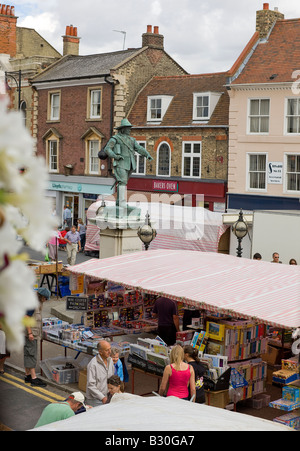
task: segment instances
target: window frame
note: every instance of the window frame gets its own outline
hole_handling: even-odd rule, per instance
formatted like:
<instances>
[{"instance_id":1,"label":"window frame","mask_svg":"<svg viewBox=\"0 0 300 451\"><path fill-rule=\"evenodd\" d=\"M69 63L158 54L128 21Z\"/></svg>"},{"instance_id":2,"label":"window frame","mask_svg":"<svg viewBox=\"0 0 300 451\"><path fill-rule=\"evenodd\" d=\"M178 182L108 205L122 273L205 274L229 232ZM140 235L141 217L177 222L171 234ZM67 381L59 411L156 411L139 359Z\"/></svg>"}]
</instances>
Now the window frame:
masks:
<instances>
[{"instance_id":1,"label":"window frame","mask_svg":"<svg viewBox=\"0 0 300 451\"><path fill-rule=\"evenodd\" d=\"M93 87L88 87L87 104L87 119L90 120L101 120L102 118L102 97L103 95L102 90L102 86L95 86ZM92 102L92 97L94 92L99 92L100 96L99 103L99 116L98 114L96 115L92 114L92 110L94 105L98 105Z\"/></svg>"},{"instance_id":2,"label":"window frame","mask_svg":"<svg viewBox=\"0 0 300 451\"><path fill-rule=\"evenodd\" d=\"M88 159L87 163L88 167L88 174L95 175L99 175L100 173L100 160L98 157L98 153L100 150L100 144L101 144L100 140L94 137L87 140L87 145ZM96 149L92 149L91 146L92 143L98 143L98 147L96 150L96 156L92 156L92 151ZM97 171L93 170L92 159L95 159L93 158L97 158Z\"/></svg>"},{"instance_id":3,"label":"window frame","mask_svg":"<svg viewBox=\"0 0 300 451\"><path fill-rule=\"evenodd\" d=\"M132 175L146 175L146 158L139 154L140 153L135 152L136 164L136 169L133 173L132 171ZM144 166L144 170L143 172L139 171L139 166L141 158L143 160ZM146 151L146 141L137 141L137 143L145 148Z\"/></svg>"},{"instance_id":4,"label":"window frame","mask_svg":"<svg viewBox=\"0 0 300 451\"><path fill-rule=\"evenodd\" d=\"M59 140L53 135L47 139L47 155L48 169L49 173L58 173L59 171ZM52 144L56 143L56 169L53 168L52 161Z\"/></svg>"},{"instance_id":5,"label":"window frame","mask_svg":"<svg viewBox=\"0 0 300 451\"><path fill-rule=\"evenodd\" d=\"M247 166L246 183L247 183L246 187L246 191L259 192L267 192L268 184L268 176L267 172L268 162L268 153L266 152L248 152L247 155ZM265 156L265 172L264 170L265 176L265 187L263 188L255 188L250 186L250 159L251 156L259 156L261 155ZM261 171L255 171L256 172L263 172ZM255 172L253 171L251 171L251 172Z\"/></svg>"},{"instance_id":6,"label":"window frame","mask_svg":"<svg viewBox=\"0 0 300 451\"><path fill-rule=\"evenodd\" d=\"M61 91L49 91L48 94L48 121L51 122L58 122L60 121L61 113ZM58 104L55 108L59 109L58 110L58 112L57 116L54 116L53 111L54 111L53 100L54 96L58 96L59 102L58 100Z\"/></svg>"},{"instance_id":7,"label":"window frame","mask_svg":"<svg viewBox=\"0 0 300 451\"><path fill-rule=\"evenodd\" d=\"M298 190L294 190L288 189L288 157L294 156L299 158L300 160L300 153L292 153L286 152L284 155L284 182L285 192L288 194L294 194L298 195L300 193L300 189ZM293 172L298 175L296 176L300 178L300 169L299 172ZM300 186L300 181L299 184Z\"/></svg>"},{"instance_id":8,"label":"window frame","mask_svg":"<svg viewBox=\"0 0 300 451\"><path fill-rule=\"evenodd\" d=\"M300 97L287 97L285 103L285 135L288 136L299 136L300 134ZM295 115L295 116L298 120L298 131L294 133L295 132L289 132L288 129L289 117L293 117L292 115L288 115L289 105L289 101L291 101L292 100L296 100L298 104L298 108L299 114Z\"/></svg>"},{"instance_id":9,"label":"window frame","mask_svg":"<svg viewBox=\"0 0 300 451\"><path fill-rule=\"evenodd\" d=\"M147 122L152 123L160 123L163 119L166 112L173 98L173 96L165 95L154 95L152 96L148 96L147 99ZM151 102L154 101L158 101L156 100L160 100L161 104L160 110L161 112L161 117L152 117L151 114L151 110L152 110L151 106Z\"/></svg>"},{"instance_id":10,"label":"window frame","mask_svg":"<svg viewBox=\"0 0 300 451\"><path fill-rule=\"evenodd\" d=\"M248 99L248 116L247 114L248 120L247 133L250 135L269 135L270 131L270 119L271 103L271 99L268 97L254 97ZM254 101L259 101L259 114L257 115L251 115L251 103ZM268 101L269 103L269 108L268 115L262 115L261 112L261 102L263 101ZM251 119L256 119L254 118L258 118L259 122L259 131L251 131ZM264 118L268 118L268 131L261 131L261 126L263 117Z\"/></svg>"},{"instance_id":11,"label":"window frame","mask_svg":"<svg viewBox=\"0 0 300 451\"><path fill-rule=\"evenodd\" d=\"M159 145L157 149L157 153L156 170L156 176L159 177L170 177L171 175L171 148L168 142L164 141L162 141ZM160 154L161 149L163 145L166 145L168 147L169 151L169 169L168 174L159 174Z\"/></svg>"},{"instance_id":12,"label":"window frame","mask_svg":"<svg viewBox=\"0 0 300 451\"><path fill-rule=\"evenodd\" d=\"M211 116L211 93L209 92L204 92L202 93L193 93L193 120L198 121L209 121L209 120ZM199 107L197 106L197 102L198 98L204 98L207 97L208 99L208 106L203 106ZM206 116L198 116L197 113L197 108L207 108L208 110L208 115Z\"/></svg>"},{"instance_id":13,"label":"window frame","mask_svg":"<svg viewBox=\"0 0 300 451\"><path fill-rule=\"evenodd\" d=\"M202 141L183 141L182 144L182 167L181 174L182 178L194 178L201 179L202 161ZM199 168L199 176L191 175L191 173L193 170L193 162L194 158L198 158L200 159ZM191 157L190 171L190 175L185 175L184 172L185 166L184 164L187 157ZM191 153L185 152L185 145L190 143L191 147ZM198 153L194 152L194 148L195 144L200 145L200 152Z\"/></svg>"}]
</instances>

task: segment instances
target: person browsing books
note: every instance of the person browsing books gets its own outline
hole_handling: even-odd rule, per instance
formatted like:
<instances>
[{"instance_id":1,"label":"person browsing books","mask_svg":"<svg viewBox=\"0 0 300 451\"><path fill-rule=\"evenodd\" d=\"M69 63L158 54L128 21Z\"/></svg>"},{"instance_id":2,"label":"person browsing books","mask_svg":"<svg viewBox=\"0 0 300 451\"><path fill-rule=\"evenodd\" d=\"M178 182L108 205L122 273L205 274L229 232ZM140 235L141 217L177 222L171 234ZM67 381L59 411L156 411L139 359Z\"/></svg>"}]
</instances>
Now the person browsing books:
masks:
<instances>
[{"instance_id":1,"label":"person browsing books","mask_svg":"<svg viewBox=\"0 0 300 451\"><path fill-rule=\"evenodd\" d=\"M196 388L195 390L195 375L193 367L184 362L184 349L179 345L177 345L172 348L170 355L170 364L165 367L159 391L160 396L168 396L174 396L182 399L189 400L191 395L195 403Z\"/></svg>"},{"instance_id":2,"label":"person browsing books","mask_svg":"<svg viewBox=\"0 0 300 451\"><path fill-rule=\"evenodd\" d=\"M205 395L203 383L204 375L206 371L204 366L201 363L198 357L198 350L192 347L191 345L184 346L184 358L187 363L193 367L195 375L195 386L196 394L195 403L205 403Z\"/></svg>"}]
</instances>

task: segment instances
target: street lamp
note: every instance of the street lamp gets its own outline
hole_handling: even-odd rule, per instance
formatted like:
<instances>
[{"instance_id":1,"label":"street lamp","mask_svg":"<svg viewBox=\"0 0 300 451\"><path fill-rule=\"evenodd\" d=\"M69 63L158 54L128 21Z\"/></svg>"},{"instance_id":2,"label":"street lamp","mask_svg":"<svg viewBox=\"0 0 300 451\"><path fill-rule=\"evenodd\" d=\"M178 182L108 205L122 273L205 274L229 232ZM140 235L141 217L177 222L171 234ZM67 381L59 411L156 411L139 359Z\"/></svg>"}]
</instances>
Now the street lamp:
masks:
<instances>
[{"instance_id":1,"label":"street lamp","mask_svg":"<svg viewBox=\"0 0 300 451\"><path fill-rule=\"evenodd\" d=\"M141 227L138 228L137 234L142 242L144 243L146 251L147 251L150 245L150 244L157 234L156 230L152 228L149 215L147 211L147 213L145 217L145 224Z\"/></svg>"},{"instance_id":2,"label":"street lamp","mask_svg":"<svg viewBox=\"0 0 300 451\"><path fill-rule=\"evenodd\" d=\"M241 243L243 238L247 235L248 231L248 226L243 217L243 213L242 209L240 209L239 216L238 220L234 223L232 227L232 231L237 238L238 242L237 253L237 257L242 257L242 250Z\"/></svg>"},{"instance_id":3,"label":"street lamp","mask_svg":"<svg viewBox=\"0 0 300 451\"><path fill-rule=\"evenodd\" d=\"M11 78L13 79L16 85L18 93L18 110L20 110L21 106L21 70L13 72L5 72L5 80L8 87L8 79ZM18 79L14 76L17 75L18 75ZM9 88L11 89L10 86Z\"/></svg>"}]
</instances>

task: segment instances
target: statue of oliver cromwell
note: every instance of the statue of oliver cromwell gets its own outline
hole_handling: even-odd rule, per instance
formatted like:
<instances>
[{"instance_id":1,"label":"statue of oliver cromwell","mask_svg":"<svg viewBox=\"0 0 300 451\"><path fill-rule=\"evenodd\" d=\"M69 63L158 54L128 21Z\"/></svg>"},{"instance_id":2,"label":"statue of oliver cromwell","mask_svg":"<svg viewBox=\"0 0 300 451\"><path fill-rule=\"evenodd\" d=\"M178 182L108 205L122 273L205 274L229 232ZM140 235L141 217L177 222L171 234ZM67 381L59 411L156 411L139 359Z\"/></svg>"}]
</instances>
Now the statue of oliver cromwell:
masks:
<instances>
[{"instance_id":1,"label":"statue of oliver cromwell","mask_svg":"<svg viewBox=\"0 0 300 451\"><path fill-rule=\"evenodd\" d=\"M135 151L150 161L153 159L147 150L143 147L139 145L135 138L131 137L130 134L132 125L126 118L121 121L120 127L117 127L118 133L111 137L104 149L104 151L109 157L114 159L113 165L114 171L114 176L116 180L117 188L117 199L116 206L126 208L127 204L125 197L126 186L131 175L136 169L136 164Z\"/></svg>"}]
</instances>

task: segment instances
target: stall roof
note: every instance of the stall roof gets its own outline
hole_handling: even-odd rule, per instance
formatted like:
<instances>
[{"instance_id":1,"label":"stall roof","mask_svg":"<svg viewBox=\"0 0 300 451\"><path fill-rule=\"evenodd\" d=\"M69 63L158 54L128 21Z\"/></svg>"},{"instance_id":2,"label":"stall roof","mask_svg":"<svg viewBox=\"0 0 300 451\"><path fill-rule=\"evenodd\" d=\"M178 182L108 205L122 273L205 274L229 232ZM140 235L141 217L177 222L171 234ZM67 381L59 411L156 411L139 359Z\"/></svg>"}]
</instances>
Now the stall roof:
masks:
<instances>
[{"instance_id":1,"label":"stall roof","mask_svg":"<svg viewBox=\"0 0 300 451\"><path fill-rule=\"evenodd\" d=\"M93 278L111 281L131 289L136 288L148 293L163 295L172 299L197 307L242 318L260 320L267 324L285 328L296 328L300 326L300 266L277 264L215 253L173 250L149 250L143 252L133 253L100 260L92 259L80 264L69 268L72 273L79 274L85 274Z\"/></svg>"}]
</instances>

